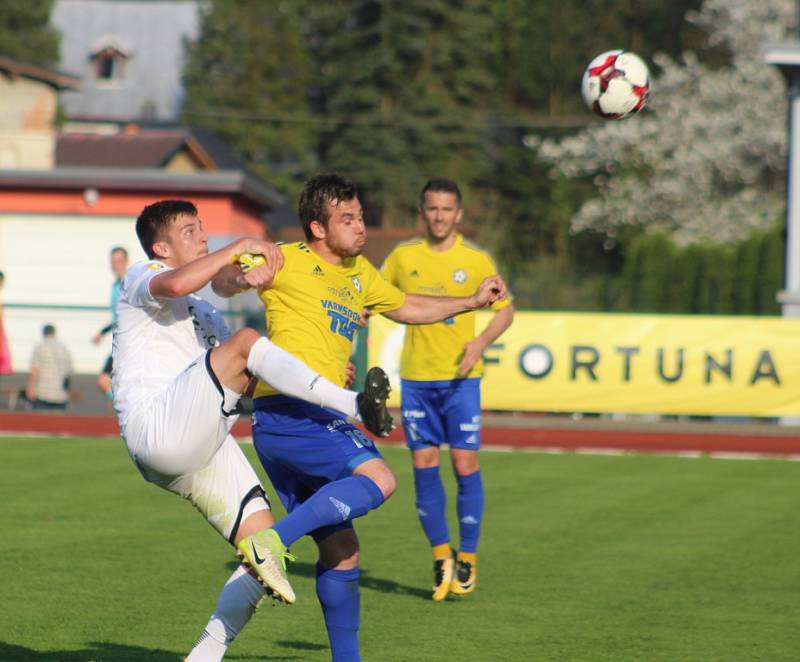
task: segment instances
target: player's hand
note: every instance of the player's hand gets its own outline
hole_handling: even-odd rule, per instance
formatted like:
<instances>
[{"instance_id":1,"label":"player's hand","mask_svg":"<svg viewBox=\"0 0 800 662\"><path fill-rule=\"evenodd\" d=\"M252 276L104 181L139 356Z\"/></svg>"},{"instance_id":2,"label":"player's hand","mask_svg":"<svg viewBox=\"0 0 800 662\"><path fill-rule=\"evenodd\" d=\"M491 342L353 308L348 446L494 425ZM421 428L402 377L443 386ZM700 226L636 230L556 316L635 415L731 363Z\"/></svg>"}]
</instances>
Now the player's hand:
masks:
<instances>
[{"instance_id":1,"label":"player's hand","mask_svg":"<svg viewBox=\"0 0 800 662\"><path fill-rule=\"evenodd\" d=\"M241 279L244 285L243 289L253 288L256 289L262 289L269 286L272 282L278 270L273 262L268 262L265 264L254 267L241 275Z\"/></svg>"},{"instance_id":2,"label":"player's hand","mask_svg":"<svg viewBox=\"0 0 800 662\"><path fill-rule=\"evenodd\" d=\"M284 264L284 257L280 247L275 243L258 239L248 238L241 241L240 252L264 256L266 264L257 266L242 274L241 281L243 288L263 289L271 284L275 276Z\"/></svg>"},{"instance_id":3,"label":"player's hand","mask_svg":"<svg viewBox=\"0 0 800 662\"><path fill-rule=\"evenodd\" d=\"M99 344L100 343L102 339L102 335L101 334L97 334L92 337L91 342L95 345Z\"/></svg>"},{"instance_id":4,"label":"player's hand","mask_svg":"<svg viewBox=\"0 0 800 662\"><path fill-rule=\"evenodd\" d=\"M264 256L268 264L273 265L276 273L281 269L284 263L284 257L279 245L273 242L255 238L246 238L240 241L240 245L236 248L238 253L244 253L259 254Z\"/></svg>"},{"instance_id":5,"label":"player's hand","mask_svg":"<svg viewBox=\"0 0 800 662\"><path fill-rule=\"evenodd\" d=\"M359 327L364 328L368 325L368 320L372 313L368 308L364 308L361 312L358 322Z\"/></svg>"},{"instance_id":6,"label":"player's hand","mask_svg":"<svg viewBox=\"0 0 800 662\"><path fill-rule=\"evenodd\" d=\"M345 381L344 388L349 389L355 381L356 377L356 367L354 363L349 360L346 368Z\"/></svg>"},{"instance_id":7,"label":"player's hand","mask_svg":"<svg viewBox=\"0 0 800 662\"><path fill-rule=\"evenodd\" d=\"M472 341L465 343L462 358L458 367L458 374L463 376L469 373L469 372L481 357L484 349L482 343L476 339L472 340Z\"/></svg>"},{"instance_id":8,"label":"player's hand","mask_svg":"<svg viewBox=\"0 0 800 662\"><path fill-rule=\"evenodd\" d=\"M490 305L497 301L504 299L508 295L507 287L503 279L498 275L494 275L486 278L481 282L473 297L474 308L482 308Z\"/></svg>"}]
</instances>

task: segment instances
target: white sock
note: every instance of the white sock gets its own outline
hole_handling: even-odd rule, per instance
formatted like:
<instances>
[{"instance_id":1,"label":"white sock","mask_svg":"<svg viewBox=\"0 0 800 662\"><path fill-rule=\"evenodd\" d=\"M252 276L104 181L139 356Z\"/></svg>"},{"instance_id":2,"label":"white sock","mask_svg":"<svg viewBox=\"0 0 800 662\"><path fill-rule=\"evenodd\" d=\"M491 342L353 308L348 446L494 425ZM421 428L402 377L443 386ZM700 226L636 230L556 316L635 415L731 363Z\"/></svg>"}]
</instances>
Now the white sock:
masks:
<instances>
[{"instance_id":1,"label":"white sock","mask_svg":"<svg viewBox=\"0 0 800 662\"><path fill-rule=\"evenodd\" d=\"M220 595L214 612L195 646L187 657L185 662L220 662L230 644L250 619L260 601L266 594L261 584L249 574L246 568L240 564L226 583Z\"/></svg>"},{"instance_id":2,"label":"white sock","mask_svg":"<svg viewBox=\"0 0 800 662\"><path fill-rule=\"evenodd\" d=\"M357 393L339 387L312 370L309 366L269 341L266 337L262 337L252 345L248 358L247 365L250 372L284 394L339 411L347 416L358 418Z\"/></svg>"}]
</instances>

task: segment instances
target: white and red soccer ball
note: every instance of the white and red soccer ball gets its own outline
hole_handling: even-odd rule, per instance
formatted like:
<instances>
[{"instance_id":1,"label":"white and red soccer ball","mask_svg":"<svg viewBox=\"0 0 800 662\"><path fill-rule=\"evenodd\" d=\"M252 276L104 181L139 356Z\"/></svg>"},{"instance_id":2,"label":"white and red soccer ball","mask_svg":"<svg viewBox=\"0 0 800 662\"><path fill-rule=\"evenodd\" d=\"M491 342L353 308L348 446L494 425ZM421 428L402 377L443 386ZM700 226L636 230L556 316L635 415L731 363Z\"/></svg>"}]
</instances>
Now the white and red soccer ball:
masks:
<instances>
[{"instance_id":1,"label":"white and red soccer ball","mask_svg":"<svg viewBox=\"0 0 800 662\"><path fill-rule=\"evenodd\" d=\"M650 80L648 68L644 61L633 53L621 50L614 50L602 53L593 59L586 68L582 81L582 95L587 106L597 114L610 119L623 119L639 111L646 105L650 86Z\"/></svg>"}]
</instances>

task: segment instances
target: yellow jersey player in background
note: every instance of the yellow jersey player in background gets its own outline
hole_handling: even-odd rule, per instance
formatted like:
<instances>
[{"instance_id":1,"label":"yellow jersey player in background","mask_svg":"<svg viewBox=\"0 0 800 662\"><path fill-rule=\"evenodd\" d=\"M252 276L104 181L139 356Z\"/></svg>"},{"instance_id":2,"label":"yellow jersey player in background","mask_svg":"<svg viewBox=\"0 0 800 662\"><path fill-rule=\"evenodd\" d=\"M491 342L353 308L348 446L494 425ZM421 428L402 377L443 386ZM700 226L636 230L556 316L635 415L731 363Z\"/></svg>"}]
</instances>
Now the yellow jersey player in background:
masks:
<instances>
[{"instance_id":1,"label":"yellow jersey player in background","mask_svg":"<svg viewBox=\"0 0 800 662\"><path fill-rule=\"evenodd\" d=\"M450 593L465 594L475 591L477 552L484 499L478 454L480 443L480 380L483 370L482 352L512 324L514 307L507 297L492 304L494 315L486 328L476 336L474 311L432 324L406 327L400 367L403 423L407 443L412 453L415 481L416 507L421 524L432 548L434 563L433 599L440 602ZM426 226L426 237L399 243L387 258L382 269L385 278L407 293L458 296L471 291L486 277L498 273L494 263L488 254L466 239L457 230L463 214L460 191L456 183L446 179L430 180L421 191L420 215ZM440 444L449 444L451 459L458 486L457 509L460 533L460 546L455 562L445 515L446 497L440 474Z\"/></svg>"},{"instance_id":2,"label":"yellow jersey player in background","mask_svg":"<svg viewBox=\"0 0 800 662\"><path fill-rule=\"evenodd\" d=\"M254 395L253 438L258 456L288 513L257 544L279 556L285 554L287 546L309 533L318 545L319 557L316 569L316 589L328 633L333 662L359 662L358 632L360 623L359 564L359 543L352 521L381 506L395 490L397 480L371 439L338 413L277 392L267 380L259 383ZM346 382L346 368L364 307L401 323L426 324L489 305L506 296L506 285L496 274L473 284L467 296L447 297L406 294L386 281L361 253L367 237L363 214L354 183L338 175L328 173L309 180L302 191L298 210L306 241L281 246L284 265L259 293L266 307L268 337L276 346L294 351L322 376L340 385ZM389 379L378 367L368 371L365 395L384 413ZM215 286L217 293L234 294L237 267L231 268ZM379 434L389 434L391 419ZM225 276L234 287L225 286ZM260 547L253 552L262 557Z\"/></svg>"}]
</instances>

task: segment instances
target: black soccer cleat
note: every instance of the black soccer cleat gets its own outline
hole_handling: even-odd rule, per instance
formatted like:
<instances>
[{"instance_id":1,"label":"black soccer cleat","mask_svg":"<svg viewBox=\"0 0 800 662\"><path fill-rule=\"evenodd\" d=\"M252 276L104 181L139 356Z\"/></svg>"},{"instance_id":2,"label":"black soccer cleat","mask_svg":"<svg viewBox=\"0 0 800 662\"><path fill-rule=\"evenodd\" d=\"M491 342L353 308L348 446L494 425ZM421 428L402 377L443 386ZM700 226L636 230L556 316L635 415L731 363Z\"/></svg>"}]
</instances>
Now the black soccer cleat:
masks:
<instances>
[{"instance_id":1,"label":"black soccer cleat","mask_svg":"<svg viewBox=\"0 0 800 662\"><path fill-rule=\"evenodd\" d=\"M386 406L386 402L391 392L389 379L385 372L379 367L373 367L367 372L363 391L357 395L357 404L360 417L367 430L380 437L387 437L394 427L393 420Z\"/></svg>"}]
</instances>

